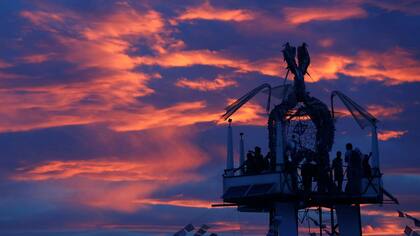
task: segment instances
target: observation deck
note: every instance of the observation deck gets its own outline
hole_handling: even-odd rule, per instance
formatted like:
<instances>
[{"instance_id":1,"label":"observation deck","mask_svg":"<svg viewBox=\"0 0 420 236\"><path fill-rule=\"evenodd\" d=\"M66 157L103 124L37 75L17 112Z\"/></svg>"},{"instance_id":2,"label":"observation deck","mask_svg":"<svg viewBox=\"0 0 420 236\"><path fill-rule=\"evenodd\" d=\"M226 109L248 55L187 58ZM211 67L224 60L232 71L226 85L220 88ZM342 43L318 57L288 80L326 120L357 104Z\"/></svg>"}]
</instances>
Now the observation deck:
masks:
<instances>
[{"instance_id":1,"label":"observation deck","mask_svg":"<svg viewBox=\"0 0 420 236\"><path fill-rule=\"evenodd\" d=\"M236 204L241 211L253 211L257 212L266 211L271 208L273 202L297 202L300 209L317 206L323 206L327 207L338 204L383 204L383 192L381 174L367 178L365 177L361 178L360 190L354 193L346 191L346 186L350 184L347 178L342 179L344 188L341 192L333 182L329 180L322 191L318 185L318 181L311 181L311 189L305 189L302 179L301 172L301 166L298 166L296 176L294 177L284 169L277 171L271 171L269 170L254 174L244 174L243 168L229 169L225 170L223 177L223 201L227 203ZM293 178L296 178L295 184Z\"/></svg>"}]
</instances>

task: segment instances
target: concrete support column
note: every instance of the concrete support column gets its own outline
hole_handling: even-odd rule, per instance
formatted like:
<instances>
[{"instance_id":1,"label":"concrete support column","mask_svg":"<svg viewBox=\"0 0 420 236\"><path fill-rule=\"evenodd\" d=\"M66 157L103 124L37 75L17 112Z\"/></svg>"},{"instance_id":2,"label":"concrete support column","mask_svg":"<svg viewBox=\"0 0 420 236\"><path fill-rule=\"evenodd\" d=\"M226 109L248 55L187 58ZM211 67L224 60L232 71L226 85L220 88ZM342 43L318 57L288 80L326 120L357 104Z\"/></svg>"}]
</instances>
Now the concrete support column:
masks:
<instances>
[{"instance_id":1,"label":"concrete support column","mask_svg":"<svg viewBox=\"0 0 420 236\"><path fill-rule=\"evenodd\" d=\"M298 236L298 228L297 209L295 203L291 202L287 203L276 203L275 206L275 217L278 235L279 236Z\"/></svg>"},{"instance_id":2,"label":"concrete support column","mask_svg":"<svg viewBox=\"0 0 420 236\"><path fill-rule=\"evenodd\" d=\"M279 170L280 166L283 166L284 164L284 141L283 128L281 120L276 120L276 162L276 170Z\"/></svg>"},{"instance_id":3,"label":"concrete support column","mask_svg":"<svg viewBox=\"0 0 420 236\"><path fill-rule=\"evenodd\" d=\"M360 206L358 205L337 205L336 208L336 212L338 221L339 233L340 236L362 236L361 216L360 215Z\"/></svg>"}]
</instances>

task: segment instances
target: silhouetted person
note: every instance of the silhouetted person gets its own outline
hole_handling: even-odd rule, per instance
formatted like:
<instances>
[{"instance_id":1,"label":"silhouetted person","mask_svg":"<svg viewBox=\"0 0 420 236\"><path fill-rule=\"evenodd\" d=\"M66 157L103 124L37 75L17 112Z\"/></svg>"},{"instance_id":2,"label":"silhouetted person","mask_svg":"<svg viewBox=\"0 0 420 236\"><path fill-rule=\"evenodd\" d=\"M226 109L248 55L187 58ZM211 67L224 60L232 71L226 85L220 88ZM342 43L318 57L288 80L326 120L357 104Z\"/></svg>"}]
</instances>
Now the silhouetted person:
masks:
<instances>
[{"instance_id":1,"label":"silhouetted person","mask_svg":"<svg viewBox=\"0 0 420 236\"><path fill-rule=\"evenodd\" d=\"M345 158L344 160L347 165L348 165L351 154L353 151L353 147L351 143L347 143L346 146Z\"/></svg>"},{"instance_id":2,"label":"silhouetted person","mask_svg":"<svg viewBox=\"0 0 420 236\"><path fill-rule=\"evenodd\" d=\"M302 168L301 172L303 185L304 192L307 194L311 192L312 190L312 182L316 166L315 162L313 160L312 156L308 155L308 157L307 155L303 164L302 163Z\"/></svg>"},{"instance_id":3,"label":"silhouetted person","mask_svg":"<svg viewBox=\"0 0 420 236\"><path fill-rule=\"evenodd\" d=\"M342 155L341 151L337 151L336 156L332 163L332 167L334 178L334 183L335 183L337 187L339 192L343 191L342 190L343 176L344 178L343 167L343 161L341 157Z\"/></svg>"},{"instance_id":4,"label":"silhouetted person","mask_svg":"<svg viewBox=\"0 0 420 236\"><path fill-rule=\"evenodd\" d=\"M349 159L349 164L347 169L348 175L348 182L347 186L349 186L348 191L353 194L359 194L360 192L361 187L362 169L362 154L359 149L356 148L356 149L351 152Z\"/></svg>"},{"instance_id":5,"label":"silhouetted person","mask_svg":"<svg viewBox=\"0 0 420 236\"><path fill-rule=\"evenodd\" d=\"M329 181L329 163L326 163L327 157L324 155L320 154L317 156L316 173L316 178L318 186L318 192L324 193L325 192L326 192Z\"/></svg>"},{"instance_id":6,"label":"silhouetted person","mask_svg":"<svg viewBox=\"0 0 420 236\"><path fill-rule=\"evenodd\" d=\"M371 178L372 174L372 169L370 165L369 160L371 156L371 153L368 155L365 154L362 161L363 177L366 178Z\"/></svg>"},{"instance_id":7,"label":"silhouetted person","mask_svg":"<svg viewBox=\"0 0 420 236\"><path fill-rule=\"evenodd\" d=\"M256 170L258 173L264 170L264 158L261 152L261 148L257 146L254 149L254 153L256 165Z\"/></svg>"},{"instance_id":8,"label":"silhouetted person","mask_svg":"<svg viewBox=\"0 0 420 236\"><path fill-rule=\"evenodd\" d=\"M346 189L345 191L350 193L351 187L350 181L352 180L352 172L349 165L349 161L351 156L353 152L353 146L351 143L347 143L345 146L346 151L345 152L344 161L346 165L347 169L346 170L347 180Z\"/></svg>"},{"instance_id":9,"label":"silhouetted person","mask_svg":"<svg viewBox=\"0 0 420 236\"><path fill-rule=\"evenodd\" d=\"M248 151L247 155L246 164L246 173L249 174L255 174L257 171L256 166L256 162L254 154L253 155L252 151Z\"/></svg>"}]
</instances>

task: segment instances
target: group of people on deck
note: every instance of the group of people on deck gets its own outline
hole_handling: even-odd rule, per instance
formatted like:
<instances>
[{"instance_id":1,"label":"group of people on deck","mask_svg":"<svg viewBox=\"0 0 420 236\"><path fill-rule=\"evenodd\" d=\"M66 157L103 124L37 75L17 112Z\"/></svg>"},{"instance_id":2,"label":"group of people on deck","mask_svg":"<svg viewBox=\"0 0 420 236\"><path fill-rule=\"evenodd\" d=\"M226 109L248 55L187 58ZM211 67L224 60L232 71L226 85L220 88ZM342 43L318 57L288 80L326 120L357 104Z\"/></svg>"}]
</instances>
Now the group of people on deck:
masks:
<instances>
[{"instance_id":1,"label":"group of people on deck","mask_svg":"<svg viewBox=\"0 0 420 236\"><path fill-rule=\"evenodd\" d=\"M257 146L256 146L253 151L248 151L247 156L247 157L245 164L246 168L246 173L249 174L257 174L270 169L270 153L268 153L265 157L262 155L261 148Z\"/></svg>"},{"instance_id":2,"label":"group of people on deck","mask_svg":"<svg viewBox=\"0 0 420 236\"><path fill-rule=\"evenodd\" d=\"M345 191L351 193L360 193L361 187L361 182L362 178L372 178L372 169L369 163L369 160L371 156L371 152L369 155L360 153L362 152L357 148L353 149L353 145L350 143L346 143L346 150L345 154L344 161L347 165L347 180L348 180ZM343 163L342 155L341 151L338 151L335 158L332 163L332 169L333 179L339 191L342 191L342 187L344 178Z\"/></svg>"},{"instance_id":3,"label":"group of people on deck","mask_svg":"<svg viewBox=\"0 0 420 236\"><path fill-rule=\"evenodd\" d=\"M343 185L345 174L345 166L347 166L346 173L347 183L344 191L348 193L357 194L361 193L362 178L370 178L372 175L372 170L369 161L371 154L362 154L358 148L353 148L352 143L346 143L346 151L343 159L341 151L337 151L336 155L330 166L330 162L328 153L320 154L307 149L297 151L293 145L287 145L285 156L284 170L290 177L292 188L298 190L299 167L300 167L301 185L301 190L308 193L313 191L312 186L314 180L317 184L317 192L343 192ZM270 172L276 170L276 165L274 157L269 152L264 156L261 151L261 147L256 146L253 151L248 151L246 160L243 167L244 173L250 175L265 172Z\"/></svg>"}]
</instances>

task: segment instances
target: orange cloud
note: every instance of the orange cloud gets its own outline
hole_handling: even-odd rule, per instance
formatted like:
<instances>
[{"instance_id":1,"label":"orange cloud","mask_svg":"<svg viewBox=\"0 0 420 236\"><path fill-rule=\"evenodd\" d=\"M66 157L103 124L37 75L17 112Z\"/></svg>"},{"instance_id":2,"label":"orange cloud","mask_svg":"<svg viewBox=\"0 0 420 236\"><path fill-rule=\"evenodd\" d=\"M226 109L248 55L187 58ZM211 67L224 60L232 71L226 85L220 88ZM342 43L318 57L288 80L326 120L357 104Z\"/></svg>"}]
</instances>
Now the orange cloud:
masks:
<instances>
[{"instance_id":1,"label":"orange cloud","mask_svg":"<svg viewBox=\"0 0 420 236\"><path fill-rule=\"evenodd\" d=\"M162 205L175 206L182 207L201 208L205 208L210 209L212 204L208 201L201 200L197 199L139 199L133 202L138 203L144 205Z\"/></svg>"},{"instance_id":2,"label":"orange cloud","mask_svg":"<svg viewBox=\"0 0 420 236\"><path fill-rule=\"evenodd\" d=\"M420 61L416 60L412 54L405 50L400 48L396 48L380 53L368 51L362 51L353 56L348 56L333 54L325 54L315 55L312 66L310 68L310 72L316 80L323 79L334 79L338 78L339 74L342 74L354 77L361 77L370 80L374 80L385 81L391 84L397 84L407 82L416 82L420 81Z\"/></svg>"},{"instance_id":3,"label":"orange cloud","mask_svg":"<svg viewBox=\"0 0 420 236\"><path fill-rule=\"evenodd\" d=\"M146 74L133 70L140 65L159 65L163 67L184 67L194 65L209 65L219 67L232 67L241 72L258 71L265 74L274 75L278 74L280 70L277 63L282 60L264 60L251 63L245 60L234 59L220 53L206 50L190 51L178 51L179 41L167 39L164 22L159 14L153 11L147 11L143 14L131 9L126 9L128 13L124 15L117 9L115 13L97 20L87 22L73 28L66 29L66 18L75 19L84 18L71 13L49 14L45 12L24 12L20 14L42 29L49 29L50 25L54 25L55 29L63 28L81 36L82 37L65 37L59 34L55 34L58 43L64 47L63 53L55 56L75 64L78 69L100 69L103 73L90 75L89 80L70 84L39 87L28 87L6 90L0 95L3 105L0 111L7 119L3 119L0 125L0 131L16 131L65 125L86 124L99 122L109 124L113 129L121 131L138 130L174 125L179 126L189 125L199 122L212 122L218 120L219 111L209 110L204 101L187 102L157 109L149 104L143 104L138 98L155 92L147 84L150 80L160 76ZM132 41L139 38L145 38L150 47L156 48L157 56L131 56ZM251 108L245 108L234 118L239 122L263 123L254 112L259 107L255 106ZM234 81L230 80L217 78L213 83L206 83L207 89L213 89L234 85ZM177 84L202 89L203 81L199 81L201 85L182 80ZM33 62L44 60L44 57L33 57L27 59ZM143 30L149 20L153 22L150 29ZM30 119L23 114L31 113ZM122 24L127 27L118 27Z\"/></svg>"},{"instance_id":4,"label":"orange cloud","mask_svg":"<svg viewBox=\"0 0 420 236\"><path fill-rule=\"evenodd\" d=\"M48 25L51 21L58 22L64 22L64 18L69 17L59 13L55 13L44 11L22 11L19 15L29 20L34 24L38 26L43 26Z\"/></svg>"},{"instance_id":5,"label":"orange cloud","mask_svg":"<svg viewBox=\"0 0 420 236\"><path fill-rule=\"evenodd\" d=\"M112 123L114 119L119 120L124 119L116 117L113 113L114 108L117 107L128 113L135 107L137 97L144 96L154 91L145 86L145 84L149 77L140 73L120 72L115 74L111 74L92 80L66 84L40 87L8 89L3 90L0 95L2 107L0 109L0 113L5 119L0 120L0 131L15 131L66 125L79 124L86 124L94 122L105 122ZM141 112L142 106L137 106L136 111ZM121 115L122 111L117 113ZM28 113L32 114L27 117ZM122 109L124 107L128 109Z\"/></svg>"},{"instance_id":6,"label":"orange cloud","mask_svg":"<svg viewBox=\"0 0 420 236\"><path fill-rule=\"evenodd\" d=\"M346 6L332 7L311 7L303 8L287 7L283 8L284 18L285 16L286 21L292 24L297 25L307 23L313 21L336 21L353 18L361 18L367 16L367 12L360 7L356 6L344 5Z\"/></svg>"},{"instance_id":7,"label":"orange cloud","mask_svg":"<svg viewBox=\"0 0 420 236\"><path fill-rule=\"evenodd\" d=\"M264 108L260 105L254 102L249 102L243 106L234 114L230 117L233 121L234 124L243 124L248 125L265 126L267 123L267 113ZM227 104L230 104L236 100L234 99L229 99ZM221 121L219 121L219 123L224 123Z\"/></svg>"},{"instance_id":8,"label":"orange cloud","mask_svg":"<svg viewBox=\"0 0 420 236\"><path fill-rule=\"evenodd\" d=\"M111 124L112 128L118 131L143 130L157 127L174 126L180 127L204 122L215 122L218 124L225 124L225 122L220 120L221 112L220 110L209 109L204 101L199 101L195 102L179 103L167 108L157 109L150 106L151 110L143 109L144 114L136 113L138 114L129 113L131 114L124 113L120 115L116 112L112 113L117 117L124 117L127 119L118 121ZM249 102L245 105L231 117L236 124L241 124L262 126L266 126L267 119L265 115L266 113L263 107L256 103L252 102ZM232 99L228 101L235 101Z\"/></svg>"},{"instance_id":9,"label":"orange cloud","mask_svg":"<svg viewBox=\"0 0 420 236\"><path fill-rule=\"evenodd\" d=\"M284 76L284 63L281 57L251 61L234 57L223 52L206 50L198 50L182 51L183 42L172 38L163 17L157 12L153 10L138 11L128 5L124 5L107 15L93 19L70 12L25 11L20 14L42 30L52 28L58 32L53 35L62 49L59 53L54 51L54 58L59 58L74 64L77 70L97 70L101 72L90 74L89 78L64 85L3 89L0 95L0 113L4 118L0 124L0 131L15 131L66 125L102 123L118 131L140 130L166 126L181 126L194 124L200 122L213 122L218 120L221 111L209 107L204 101L195 101L173 104L159 108L143 103L139 98L155 93L148 85L150 81L161 76L154 74L147 74L138 70L138 66L157 65L163 67L187 67L197 65L205 65L223 68L231 68L241 73L256 72L271 76ZM393 78L394 70L402 70L411 79L416 80L415 69L418 63L408 54L398 48L399 55L409 62L408 68L395 69L396 63L386 62L393 59L387 54L396 54L392 51L384 54L384 58L372 63L370 58L364 63L362 52L353 57L340 55L326 54L314 58L314 65L310 71L314 78L331 79L337 78L340 73L377 79L380 72L385 77L402 81L407 78ZM234 115L235 122L246 124L265 125L264 110L261 106L251 103ZM215 90L230 86L235 86L236 82L228 79L217 78L213 81L180 79L176 85L201 90ZM140 41L155 51L152 55L133 56L134 44ZM45 56L28 56L28 61L37 62L45 60ZM377 73L367 70L371 64L378 66ZM79 20L81 24L69 24L73 20ZM201 6L217 9L207 3ZM78 37L69 37L68 32ZM9 76L4 74L0 73L0 77ZM355 62L359 66L352 66ZM378 69L385 66L385 70Z\"/></svg>"},{"instance_id":10,"label":"orange cloud","mask_svg":"<svg viewBox=\"0 0 420 236\"><path fill-rule=\"evenodd\" d=\"M154 199L152 195L157 190L176 186L181 184L202 181L203 177L195 170L209 161L208 155L193 143L194 134L181 132L176 129L167 128L149 132L147 140L156 140L150 145L136 139L131 140L132 144L141 150L141 156L124 156L110 157L91 160L72 160L66 161L56 160L19 168L10 178L15 181L19 181L44 183L57 188L66 188L63 198L73 204L83 204L93 207L129 212L155 204L164 204L165 199ZM204 203L197 200L185 201L175 198L169 200L166 204L190 207L201 207Z\"/></svg>"},{"instance_id":11,"label":"orange cloud","mask_svg":"<svg viewBox=\"0 0 420 236\"><path fill-rule=\"evenodd\" d=\"M377 227L370 225L363 226L362 230L363 234L363 235L376 236L389 236L402 235L403 231L404 231L404 227L400 225L393 222L389 222L385 224Z\"/></svg>"},{"instance_id":12,"label":"orange cloud","mask_svg":"<svg viewBox=\"0 0 420 236\"><path fill-rule=\"evenodd\" d=\"M139 12L129 7L126 11L118 11L98 21L93 22L91 25L84 29L82 33L87 39L92 40L111 37L114 38L119 38L123 36L155 35L159 33L163 30L165 25L163 19L159 13L155 11L151 10L144 12Z\"/></svg>"},{"instance_id":13,"label":"orange cloud","mask_svg":"<svg viewBox=\"0 0 420 236\"><path fill-rule=\"evenodd\" d=\"M282 65L284 64L282 58L267 59L251 62L241 59L232 58L216 51L204 50L192 50L188 51L178 51L162 54L156 57L151 56L139 57L137 58L137 62L141 65L158 65L164 67L187 67L197 65L206 65L223 68L229 67L235 69L239 72L258 72L262 74L273 76L279 76L283 70Z\"/></svg>"},{"instance_id":14,"label":"orange cloud","mask_svg":"<svg viewBox=\"0 0 420 236\"><path fill-rule=\"evenodd\" d=\"M141 112L137 113L130 113L122 112L121 114L117 111L113 112L113 116L118 117L124 117L124 119L116 120L111 125L112 128L118 131L140 130L159 127L172 126L183 126L190 125L201 122L212 122L217 120L218 114L215 112L204 111L206 107L206 103L203 101L198 101L194 102L179 103L169 107L158 109L150 105L142 107Z\"/></svg>"},{"instance_id":15,"label":"orange cloud","mask_svg":"<svg viewBox=\"0 0 420 236\"><path fill-rule=\"evenodd\" d=\"M176 86L194 89L194 90L207 91L220 90L224 88L233 86L237 86L237 82L233 80L229 79L226 79L220 76L212 80L206 80L201 78L193 80L189 80L185 78L181 78L176 82Z\"/></svg>"},{"instance_id":16,"label":"orange cloud","mask_svg":"<svg viewBox=\"0 0 420 236\"><path fill-rule=\"evenodd\" d=\"M387 140L400 138L405 135L405 134L409 132L405 130L404 131L390 130L383 130L378 133L378 139L382 141L387 141Z\"/></svg>"},{"instance_id":17,"label":"orange cloud","mask_svg":"<svg viewBox=\"0 0 420 236\"><path fill-rule=\"evenodd\" d=\"M209 2L206 2L201 5L194 7L189 8L177 17L174 22L179 21L202 20L209 20L230 21L234 21L239 22L244 21L251 20L255 17L250 11L239 9L226 9L213 7Z\"/></svg>"},{"instance_id":18,"label":"orange cloud","mask_svg":"<svg viewBox=\"0 0 420 236\"><path fill-rule=\"evenodd\" d=\"M110 181L144 181L153 180L164 181L169 179L166 177L158 177L146 172L147 166L141 163L117 161L102 160L88 161L80 160L82 161L52 161L28 170L22 169L18 170L23 173L13 177L14 180L23 181L34 181L55 180L72 178L77 177L82 177L99 180Z\"/></svg>"},{"instance_id":19,"label":"orange cloud","mask_svg":"<svg viewBox=\"0 0 420 236\"><path fill-rule=\"evenodd\" d=\"M131 55L133 48L133 43L139 40L158 54L163 53L168 49L174 50L183 46L182 41L172 39L165 27L165 21L159 13L153 10L138 11L126 4L117 4L114 11L109 14L92 18L67 11L58 11L54 13L47 11L23 11L20 15L28 20L40 30L54 31L53 36L61 48L59 52L48 52L44 54L36 54L23 57L22 60L28 63L38 63L47 59L47 55L54 53L56 57L74 64L77 70L95 69L100 72L90 74L88 78L69 84L38 87L24 87L4 89L1 95L4 106L0 109L0 113L6 117L0 125L0 130L15 131L64 125L85 124L97 122L105 122L116 127L125 126L133 116L129 113L143 114L148 111L156 111L154 107L140 103L138 98L155 92L147 84L151 78L160 78L158 74L146 74L134 69L138 64L136 56ZM115 109L122 117L113 116ZM23 114L31 112L30 120ZM177 108L168 107L169 110L175 112ZM71 38L68 34L77 36Z\"/></svg>"},{"instance_id":20,"label":"orange cloud","mask_svg":"<svg viewBox=\"0 0 420 236\"><path fill-rule=\"evenodd\" d=\"M403 111L403 108L399 107L387 107L379 105L369 105L368 104L367 109L370 113L376 117L381 118L396 118L397 115Z\"/></svg>"},{"instance_id":21,"label":"orange cloud","mask_svg":"<svg viewBox=\"0 0 420 236\"><path fill-rule=\"evenodd\" d=\"M0 112L3 118L0 122L0 131L20 131L33 129L67 125L76 125L94 123L103 123L115 130L120 131L142 130L168 126L184 126L204 122L214 122L219 120L222 110L208 107L205 101L196 101L179 103L159 108L139 102L136 98L150 93L142 84L142 79L135 79L140 75L128 73L123 76L117 74L114 78L111 74L104 80L99 79L88 82L75 83L67 85L62 85L34 88L22 88L14 90L9 89L0 93ZM265 124L264 110L261 106L251 102L245 106L233 116L236 122L244 124L253 124L258 125ZM24 115L30 112L30 116Z\"/></svg>"}]
</instances>

